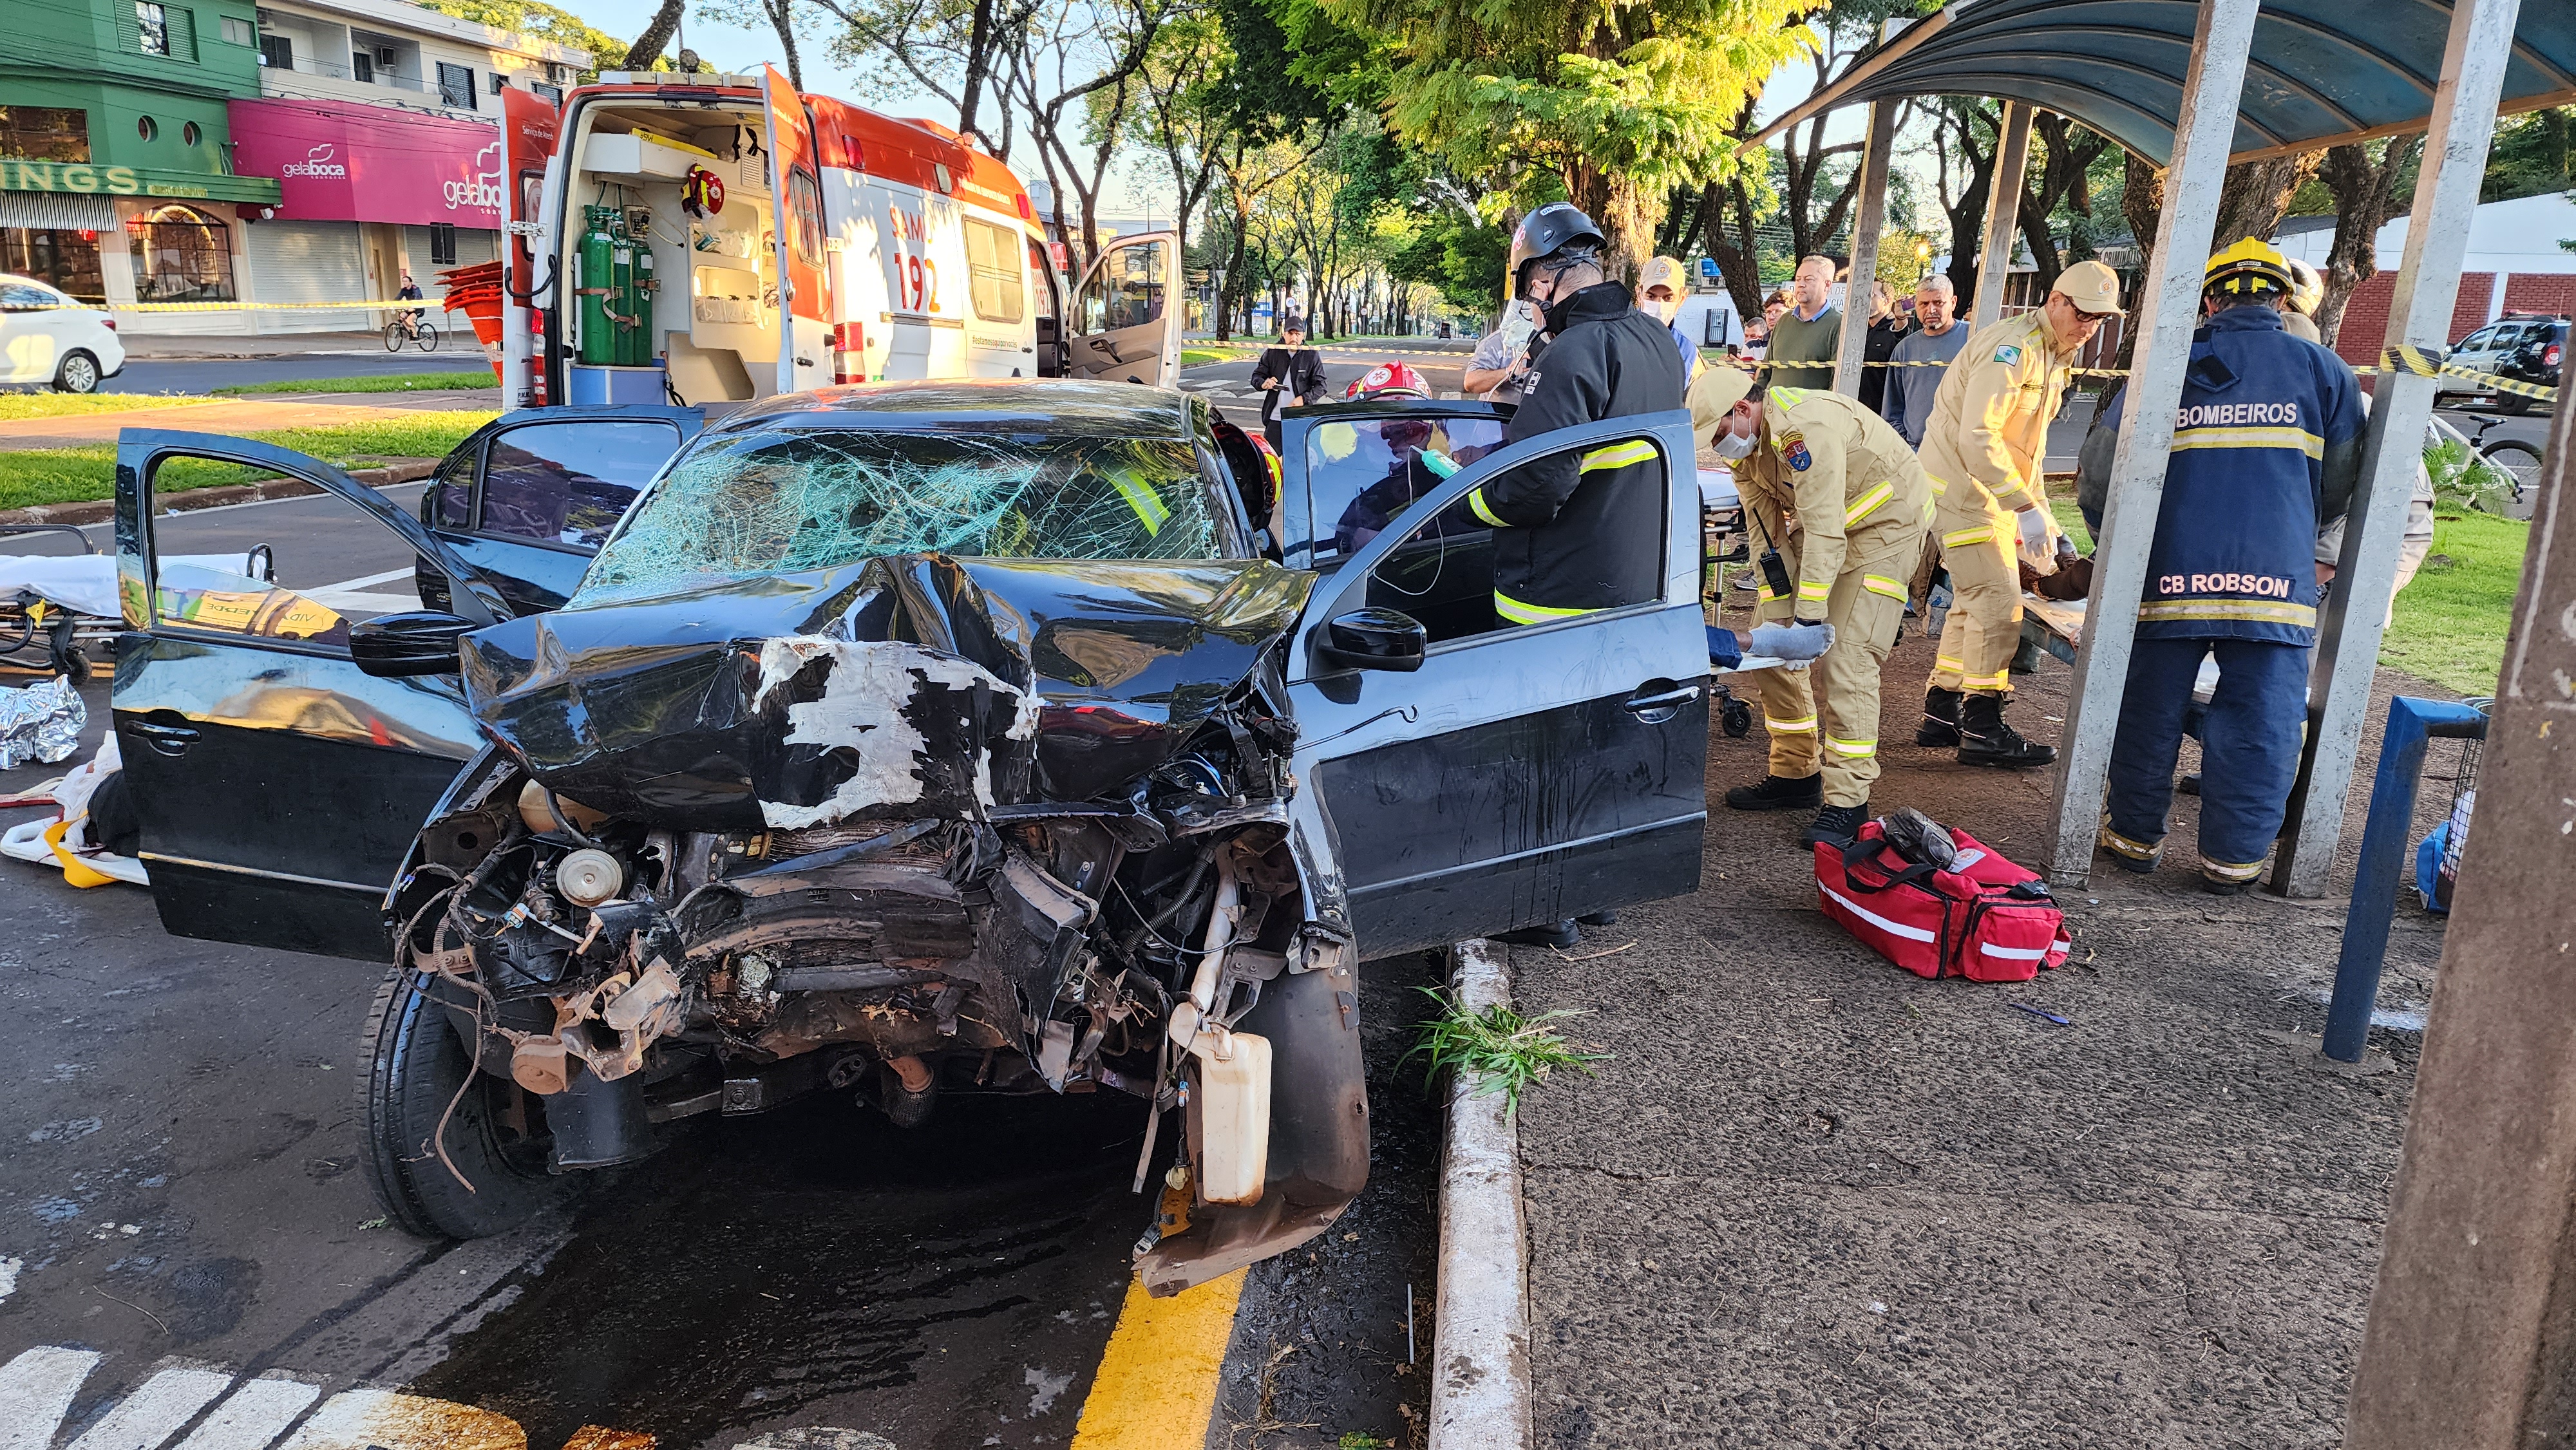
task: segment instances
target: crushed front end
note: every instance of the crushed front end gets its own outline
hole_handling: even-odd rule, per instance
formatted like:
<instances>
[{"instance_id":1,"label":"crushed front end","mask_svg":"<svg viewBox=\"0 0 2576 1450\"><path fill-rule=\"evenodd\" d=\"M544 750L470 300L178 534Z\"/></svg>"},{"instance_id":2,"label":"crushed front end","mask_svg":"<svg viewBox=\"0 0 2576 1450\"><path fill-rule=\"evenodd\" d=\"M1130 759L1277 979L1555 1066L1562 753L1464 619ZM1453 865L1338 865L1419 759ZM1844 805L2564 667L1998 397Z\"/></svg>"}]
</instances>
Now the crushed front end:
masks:
<instances>
[{"instance_id":1,"label":"crushed front end","mask_svg":"<svg viewBox=\"0 0 2576 1450\"><path fill-rule=\"evenodd\" d=\"M424 977L484 1072L515 1085L557 1172L633 1161L653 1151L657 1123L701 1112L756 1113L817 1089L851 1090L906 1126L926 1120L941 1094L1120 1091L1148 1102L1138 1186L1178 1134L1138 1256L1148 1287L1166 1294L1294 1245L1328 1225L1365 1182L1367 1139L1353 943L1314 843L1295 827L1278 643L1304 601L1305 577L1257 561L1165 565L1005 562L908 555L516 621L472 637L465 667L469 698L495 744L442 803L389 902L404 959Z\"/></svg>"}]
</instances>

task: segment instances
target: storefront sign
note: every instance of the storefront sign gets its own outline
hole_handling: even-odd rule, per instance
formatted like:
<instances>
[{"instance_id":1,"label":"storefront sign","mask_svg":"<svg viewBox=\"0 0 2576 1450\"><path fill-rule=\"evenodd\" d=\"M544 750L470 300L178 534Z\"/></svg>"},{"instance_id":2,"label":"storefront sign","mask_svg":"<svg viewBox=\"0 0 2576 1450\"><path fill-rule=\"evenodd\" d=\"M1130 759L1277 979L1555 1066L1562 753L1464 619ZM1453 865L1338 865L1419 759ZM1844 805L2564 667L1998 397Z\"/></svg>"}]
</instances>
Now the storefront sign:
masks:
<instances>
[{"instance_id":1,"label":"storefront sign","mask_svg":"<svg viewBox=\"0 0 2576 1450\"><path fill-rule=\"evenodd\" d=\"M331 102L266 99L230 103L231 128L237 143L237 167L246 174L276 176L283 189L282 215L292 220L372 222L417 225L444 222L475 229L498 229L501 224L502 151L500 130L492 125L411 114L385 107Z\"/></svg>"}]
</instances>

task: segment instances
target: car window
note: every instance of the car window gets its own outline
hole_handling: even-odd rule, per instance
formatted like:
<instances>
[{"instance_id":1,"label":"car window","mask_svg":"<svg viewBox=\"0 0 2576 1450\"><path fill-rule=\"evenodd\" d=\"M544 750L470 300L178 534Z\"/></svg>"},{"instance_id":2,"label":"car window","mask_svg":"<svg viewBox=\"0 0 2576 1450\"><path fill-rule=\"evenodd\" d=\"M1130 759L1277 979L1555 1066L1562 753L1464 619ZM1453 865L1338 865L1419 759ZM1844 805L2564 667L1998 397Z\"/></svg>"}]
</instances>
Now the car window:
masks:
<instances>
[{"instance_id":1,"label":"car window","mask_svg":"<svg viewBox=\"0 0 2576 1450\"><path fill-rule=\"evenodd\" d=\"M1432 644L1531 627L1502 618L1495 612L1495 530L1482 528L1463 499L1416 523L1406 538L1371 571L1366 603L1403 612L1422 623ZM1660 546L1639 557L1634 577L1617 581L1598 608L1606 610L1649 602L1661 595L1663 552ZM1656 469L1652 497L1622 500L1625 510L1669 510L1670 467ZM1661 449L1650 439L1593 442L1582 449L1589 457L1642 443L1660 457ZM1520 470L1507 470L1479 487L1491 490ZM1531 460L1518 467L1523 470L1544 460Z\"/></svg>"},{"instance_id":2,"label":"car window","mask_svg":"<svg viewBox=\"0 0 2576 1450\"><path fill-rule=\"evenodd\" d=\"M1089 335L1149 323L1162 317L1164 241L1129 244L1112 252L1086 285L1076 305L1079 333Z\"/></svg>"},{"instance_id":3,"label":"car window","mask_svg":"<svg viewBox=\"0 0 2576 1450\"><path fill-rule=\"evenodd\" d=\"M41 289L24 284L0 284L0 307L19 308L49 308L61 305L62 299Z\"/></svg>"},{"instance_id":4,"label":"car window","mask_svg":"<svg viewBox=\"0 0 2576 1450\"><path fill-rule=\"evenodd\" d=\"M486 454L479 532L492 535L591 549L603 542L643 487L680 446L680 430L671 423L653 420L586 420L538 423L513 428L494 437Z\"/></svg>"},{"instance_id":5,"label":"car window","mask_svg":"<svg viewBox=\"0 0 2576 1450\"><path fill-rule=\"evenodd\" d=\"M893 553L934 551L966 556L1057 559L1197 559L1217 556L1216 523L1195 450L1184 439L818 430L750 433L708 440L678 461L603 548L567 607L683 590L724 578L828 568Z\"/></svg>"},{"instance_id":6,"label":"car window","mask_svg":"<svg viewBox=\"0 0 2576 1450\"><path fill-rule=\"evenodd\" d=\"M273 643L308 650L346 651L350 624L376 615L422 608L414 551L399 534L337 495L326 492L277 501L259 509L171 514L153 521L152 584L147 612L139 575L122 576L133 593L124 602L127 619L138 627ZM269 469L204 457L170 453L153 464L148 497L188 488L276 477Z\"/></svg>"},{"instance_id":7,"label":"car window","mask_svg":"<svg viewBox=\"0 0 2576 1450\"><path fill-rule=\"evenodd\" d=\"M970 272L970 301L975 315L982 320L1001 323L1018 323L1025 312L1025 270L1019 263L1016 235L998 226L970 217L964 219L964 233Z\"/></svg>"},{"instance_id":8,"label":"car window","mask_svg":"<svg viewBox=\"0 0 2576 1450\"><path fill-rule=\"evenodd\" d=\"M2456 350L2464 351L2483 349L2493 345L2498 331L2497 327L2492 325L2476 330L2456 346Z\"/></svg>"},{"instance_id":9,"label":"car window","mask_svg":"<svg viewBox=\"0 0 2576 1450\"><path fill-rule=\"evenodd\" d=\"M1347 556L1381 531L1440 477L1421 461L1423 451L1444 455L1464 466L1501 446L1505 421L1493 417L1431 418L1406 416L1324 421L1306 430L1306 473L1315 528L1314 550L1318 562Z\"/></svg>"},{"instance_id":10,"label":"car window","mask_svg":"<svg viewBox=\"0 0 2576 1450\"><path fill-rule=\"evenodd\" d=\"M430 521L433 527L463 531L472 528L473 484L480 443L471 441L452 452L439 464L432 481Z\"/></svg>"}]
</instances>

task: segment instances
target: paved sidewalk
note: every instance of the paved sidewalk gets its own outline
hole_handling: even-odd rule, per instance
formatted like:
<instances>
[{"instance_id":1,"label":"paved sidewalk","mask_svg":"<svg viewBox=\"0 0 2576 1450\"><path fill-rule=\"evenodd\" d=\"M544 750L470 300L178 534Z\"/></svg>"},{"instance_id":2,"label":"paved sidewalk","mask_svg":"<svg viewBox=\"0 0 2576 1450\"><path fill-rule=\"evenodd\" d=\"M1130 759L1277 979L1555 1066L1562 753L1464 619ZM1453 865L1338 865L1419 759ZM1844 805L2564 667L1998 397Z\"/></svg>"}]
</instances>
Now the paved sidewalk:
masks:
<instances>
[{"instance_id":1,"label":"paved sidewalk","mask_svg":"<svg viewBox=\"0 0 2576 1450\"><path fill-rule=\"evenodd\" d=\"M2022 987L1919 980L1884 963L1819 915L1799 817L1730 813L1716 797L1762 774L1763 737L1710 740L1711 819L1702 892L1630 912L1570 954L1514 949L1515 991L1523 1010L1583 1009L1572 1035L1609 1053L1598 1078L1552 1081L1523 1106L1540 1446L2334 1446L2372 1284L2420 1036L2375 1030L2398 1070L2371 1078L2318 1072L2280 1034L2320 1028L2345 904L2209 897L2196 889L2195 798L2181 798L2164 871L2143 879L2105 868L2067 899L2078 942L2071 965ZM1981 771L1910 743L1930 649L1912 632L1888 665L1878 810L1911 804L2025 861L2035 856L2050 777ZM2422 1009L2441 947L2440 920L2404 906L2393 939L2383 1009ZM2015 717L2034 736L2055 737L2070 674L2052 661L2024 682ZM2439 818L2457 746L2436 742L2418 832ZM2357 778L2368 787L2387 690L2444 694L2385 672ZM2338 889L2347 889L2364 803L2355 796ZM2019 1000L2072 1020L2062 1027L2012 1007Z\"/></svg>"}]
</instances>

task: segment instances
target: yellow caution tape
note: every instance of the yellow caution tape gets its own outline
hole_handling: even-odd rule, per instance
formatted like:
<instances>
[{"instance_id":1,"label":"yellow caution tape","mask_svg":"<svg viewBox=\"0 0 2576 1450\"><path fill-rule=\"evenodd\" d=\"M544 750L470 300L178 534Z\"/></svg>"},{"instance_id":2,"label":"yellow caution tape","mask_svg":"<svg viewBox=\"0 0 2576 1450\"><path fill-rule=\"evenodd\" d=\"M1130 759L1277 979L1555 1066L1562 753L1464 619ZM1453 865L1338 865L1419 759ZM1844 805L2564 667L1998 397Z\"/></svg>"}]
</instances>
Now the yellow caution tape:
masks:
<instances>
[{"instance_id":1,"label":"yellow caution tape","mask_svg":"<svg viewBox=\"0 0 2576 1450\"><path fill-rule=\"evenodd\" d=\"M1703 359L1715 365L1726 365L1749 371L1757 371L1767 368L1817 370L1833 368L1835 363L1798 361L1775 363L1763 358L1720 357L1713 359ZM1865 369L1880 368L1934 367L1946 368L1952 365L1952 360L1864 361L1858 365ZM2130 373L2127 369L2070 368L2064 371L2070 376L2127 377Z\"/></svg>"},{"instance_id":2,"label":"yellow caution tape","mask_svg":"<svg viewBox=\"0 0 2576 1450\"><path fill-rule=\"evenodd\" d=\"M2440 350L2400 345L2387 348L2382 355L2380 366L2386 370L2418 376L2433 377L2443 371L2444 357Z\"/></svg>"}]
</instances>

